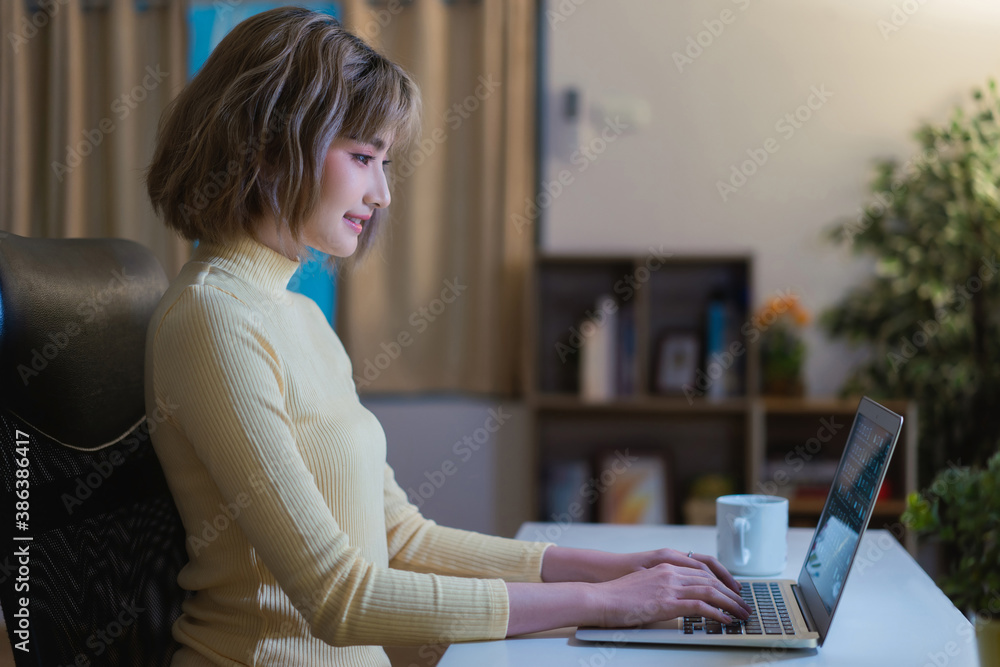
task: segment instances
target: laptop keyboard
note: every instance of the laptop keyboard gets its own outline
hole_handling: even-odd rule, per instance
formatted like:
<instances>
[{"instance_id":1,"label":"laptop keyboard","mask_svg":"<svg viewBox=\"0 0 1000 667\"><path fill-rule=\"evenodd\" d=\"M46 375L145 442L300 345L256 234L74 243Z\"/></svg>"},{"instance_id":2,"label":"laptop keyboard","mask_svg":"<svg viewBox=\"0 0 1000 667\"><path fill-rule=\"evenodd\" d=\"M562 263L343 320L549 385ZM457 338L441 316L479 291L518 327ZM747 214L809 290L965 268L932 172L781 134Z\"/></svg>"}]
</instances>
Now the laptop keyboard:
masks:
<instances>
[{"instance_id":1,"label":"laptop keyboard","mask_svg":"<svg viewBox=\"0 0 1000 667\"><path fill-rule=\"evenodd\" d=\"M778 583L774 582L744 582L740 594L742 598L751 609L750 616L746 621L737 621L731 624L723 624L717 621L699 616L685 616L683 623L683 630L685 634L703 633L707 634L770 635L794 634L793 626Z\"/></svg>"}]
</instances>

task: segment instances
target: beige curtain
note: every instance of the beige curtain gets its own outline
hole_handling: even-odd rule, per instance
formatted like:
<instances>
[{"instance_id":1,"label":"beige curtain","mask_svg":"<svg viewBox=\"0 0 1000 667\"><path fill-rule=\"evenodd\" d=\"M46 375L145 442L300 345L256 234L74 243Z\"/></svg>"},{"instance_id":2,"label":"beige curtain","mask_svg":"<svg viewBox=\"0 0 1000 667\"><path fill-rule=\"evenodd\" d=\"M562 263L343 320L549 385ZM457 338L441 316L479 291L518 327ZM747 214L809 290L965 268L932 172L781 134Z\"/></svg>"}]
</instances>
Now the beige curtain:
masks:
<instances>
[{"instance_id":1,"label":"beige curtain","mask_svg":"<svg viewBox=\"0 0 1000 667\"><path fill-rule=\"evenodd\" d=\"M30 12L24 0L1 0L0 32L4 37L0 67L0 228L23 236L61 238L84 237L121 237L135 240L154 250L171 279L189 256L190 244L167 230L151 211L142 178L152 154L156 126L163 108L185 83L186 33L183 0L162 0L137 11L135 0L88 2L81 0L45 0L34 4L42 9Z\"/></svg>"},{"instance_id":2,"label":"beige curtain","mask_svg":"<svg viewBox=\"0 0 1000 667\"><path fill-rule=\"evenodd\" d=\"M419 147L397 162L388 236L380 253L340 279L337 329L351 355L359 391L370 393L459 391L489 394L509 394L522 390L526 277L531 256L534 229L515 221L533 195L534 167L535 3L525 0L418 0L414 2L349 0L344 3L344 24L416 76L424 101L423 138Z\"/></svg>"},{"instance_id":3,"label":"beige curtain","mask_svg":"<svg viewBox=\"0 0 1000 667\"><path fill-rule=\"evenodd\" d=\"M525 286L534 230L524 223L525 201L533 196L535 31L534 3L527 0L344 0L345 24L411 72L419 83L424 98L423 142L397 165L389 234L378 255L341 279L338 330L352 356L359 387L363 392L458 391L509 395L522 387ZM137 11L135 0L43 0L43 11L29 12L23 0L0 0L0 34L5 36L0 64L0 228L21 235L43 237L129 237L155 250L171 279L190 255L190 244L167 230L151 211L142 181L162 109L185 83L186 32L183 0L158 0Z\"/></svg>"}]
</instances>

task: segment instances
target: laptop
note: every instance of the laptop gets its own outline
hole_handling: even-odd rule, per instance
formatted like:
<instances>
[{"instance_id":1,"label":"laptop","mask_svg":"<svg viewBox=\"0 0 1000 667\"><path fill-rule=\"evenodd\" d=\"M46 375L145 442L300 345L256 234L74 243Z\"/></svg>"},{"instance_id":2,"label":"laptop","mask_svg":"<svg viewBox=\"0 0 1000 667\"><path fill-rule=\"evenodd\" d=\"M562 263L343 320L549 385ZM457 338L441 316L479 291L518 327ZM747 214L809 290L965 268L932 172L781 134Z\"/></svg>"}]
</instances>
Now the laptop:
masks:
<instances>
[{"instance_id":1,"label":"laptop","mask_svg":"<svg viewBox=\"0 0 1000 667\"><path fill-rule=\"evenodd\" d=\"M576 638L587 641L754 647L813 648L822 644L828 632L864 531L869 521L894 448L900 434L903 418L866 397L861 400L840 462L797 580L765 579L742 580L741 596L753 610L749 619L726 625L701 617L684 617L634 628L578 628Z\"/></svg>"}]
</instances>

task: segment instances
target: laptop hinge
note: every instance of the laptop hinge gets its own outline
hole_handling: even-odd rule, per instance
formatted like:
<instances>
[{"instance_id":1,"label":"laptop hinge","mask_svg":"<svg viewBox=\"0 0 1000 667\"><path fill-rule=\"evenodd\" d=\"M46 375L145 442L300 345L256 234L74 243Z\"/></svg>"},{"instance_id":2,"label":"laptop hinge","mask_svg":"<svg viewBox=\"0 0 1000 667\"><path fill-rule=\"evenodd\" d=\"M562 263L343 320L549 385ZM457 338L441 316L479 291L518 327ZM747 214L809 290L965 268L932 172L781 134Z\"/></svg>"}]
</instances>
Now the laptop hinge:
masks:
<instances>
[{"instance_id":1,"label":"laptop hinge","mask_svg":"<svg viewBox=\"0 0 1000 667\"><path fill-rule=\"evenodd\" d=\"M799 608L801 614L806 623L808 631L817 632L817 626L808 610L807 606L802 598L800 591L800 587L796 584L791 584L791 588Z\"/></svg>"}]
</instances>

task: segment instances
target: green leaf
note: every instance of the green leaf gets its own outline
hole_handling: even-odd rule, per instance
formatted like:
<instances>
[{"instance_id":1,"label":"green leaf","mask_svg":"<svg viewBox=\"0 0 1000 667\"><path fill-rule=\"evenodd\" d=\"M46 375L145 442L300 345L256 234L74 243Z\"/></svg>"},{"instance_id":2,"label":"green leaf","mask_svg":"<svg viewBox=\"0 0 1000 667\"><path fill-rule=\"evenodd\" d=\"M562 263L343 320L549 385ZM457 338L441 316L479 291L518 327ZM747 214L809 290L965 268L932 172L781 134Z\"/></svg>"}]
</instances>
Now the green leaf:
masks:
<instances>
[{"instance_id":1,"label":"green leaf","mask_svg":"<svg viewBox=\"0 0 1000 667\"><path fill-rule=\"evenodd\" d=\"M850 372L843 392L914 400L918 405L919 482L925 491L908 496L902 522L919 533L937 535L950 555L946 590L960 606L987 602L988 591L1000 591L1000 305L1000 276L982 274L984 261L1000 255L1000 104L995 79L973 92L969 108L957 107L944 122L919 124L913 135L919 147L910 158L876 160L869 184L874 197L864 204L863 225L856 219L842 221L828 233L828 238L874 260L875 272L867 282L849 290L835 306L819 314L818 322L829 334L870 349L869 359ZM799 360L797 348L785 345L786 359ZM904 358L899 352L908 344L914 349ZM935 325L933 334L926 334L928 323Z\"/></svg>"}]
</instances>

